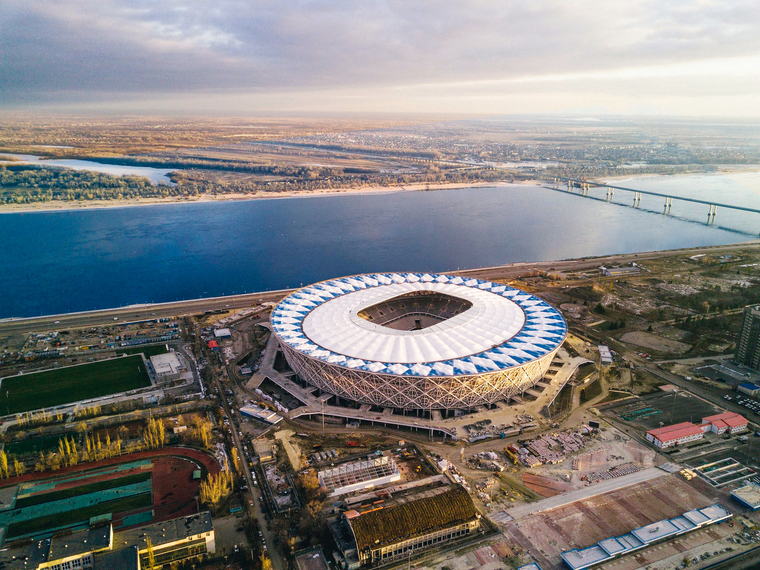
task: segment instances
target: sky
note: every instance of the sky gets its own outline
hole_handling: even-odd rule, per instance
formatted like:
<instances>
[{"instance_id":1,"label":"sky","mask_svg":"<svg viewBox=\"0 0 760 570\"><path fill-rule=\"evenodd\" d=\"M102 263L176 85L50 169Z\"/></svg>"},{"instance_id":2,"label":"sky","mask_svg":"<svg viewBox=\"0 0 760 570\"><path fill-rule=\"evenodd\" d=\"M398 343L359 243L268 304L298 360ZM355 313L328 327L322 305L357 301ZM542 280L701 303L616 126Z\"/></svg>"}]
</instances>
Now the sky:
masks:
<instances>
[{"instance_id":1,"label":"sky","mask_svg":"<svg viewBox=\"0 0 760 570\"><path fill-rule=\"evenodd\" d=\"M0 110L250 115L265 112L438 113L481 115L541 113L760 117L760 2L729 0L429 0L3 0L0 4Z\"/></svg>"}]
</instances>

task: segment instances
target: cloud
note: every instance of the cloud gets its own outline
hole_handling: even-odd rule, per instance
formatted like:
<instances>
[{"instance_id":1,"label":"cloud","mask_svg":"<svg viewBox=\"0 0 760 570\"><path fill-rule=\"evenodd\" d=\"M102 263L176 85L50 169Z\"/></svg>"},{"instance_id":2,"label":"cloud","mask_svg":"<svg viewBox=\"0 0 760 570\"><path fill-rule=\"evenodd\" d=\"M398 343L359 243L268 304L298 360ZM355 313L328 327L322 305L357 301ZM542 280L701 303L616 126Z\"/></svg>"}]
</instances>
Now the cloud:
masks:
<instances>
[{"instance_id":1,"label":"cloud","mask_svg":"<svg viewBox=\"0 0 760 570\"><path fill-rule=\"evenodd\" d=\"M757 84L760 40L754 25L760 18L760 4L735 1L580 1L442 0L434 2L399 0L356 2L329 0L214 0L164 0L11 0L0 5L0 104L7 106L77 103L86 105L104 100L138 106L144 102L249 100L253 106L286 100L305 109L321 98L363 100L368 111L378 104L391 108L424 106L423 98L461 98L460 112L479 112L472 100L502 96L505 102L529 91L549 99L554 91L575 93L585 84L614 98L620 85L648 97L663 97L661 86L669 85L671 96L686 97L717 70L725 79L722 97L735 96L736 85ZM714 64L730 60L730 73ZM667 70L675 70L683 80L674 80ZM394 99L377 100L377 92Z\"/></svg>"}]
</instances>

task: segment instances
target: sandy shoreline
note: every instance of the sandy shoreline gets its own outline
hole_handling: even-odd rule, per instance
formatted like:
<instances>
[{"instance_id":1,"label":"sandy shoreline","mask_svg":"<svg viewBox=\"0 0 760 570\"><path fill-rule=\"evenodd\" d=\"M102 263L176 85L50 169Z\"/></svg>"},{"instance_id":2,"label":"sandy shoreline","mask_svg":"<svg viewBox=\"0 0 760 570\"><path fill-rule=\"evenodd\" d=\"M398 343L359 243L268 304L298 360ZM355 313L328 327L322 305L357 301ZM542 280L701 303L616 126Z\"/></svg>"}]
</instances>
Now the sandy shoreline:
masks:
<instances>
[{"instance_id":1,"label":"sandy shoreline","mask_svg":"<svg viewBox=\"0 0 760 570\"><path fill-rule=\"evenodd\" d=\"M238 193L222 194L206 194L186 198L180 197L158 198L142 198L115 200L53 201L20 204L0 204L0 214L8 213L56 212L77 210L144 206L166 204L183 204L257 200L338 196L343 195L360 195L440 190L476 187L490 187L517 184L537 184L537 181L517 182L513 183L497 181L495 182L470 183L420 184L412 184L400 186L372 186L357 188L351 188L294 192L280 192L276 193L260 192L245 194Z\"/></svg>"}]
</instances>

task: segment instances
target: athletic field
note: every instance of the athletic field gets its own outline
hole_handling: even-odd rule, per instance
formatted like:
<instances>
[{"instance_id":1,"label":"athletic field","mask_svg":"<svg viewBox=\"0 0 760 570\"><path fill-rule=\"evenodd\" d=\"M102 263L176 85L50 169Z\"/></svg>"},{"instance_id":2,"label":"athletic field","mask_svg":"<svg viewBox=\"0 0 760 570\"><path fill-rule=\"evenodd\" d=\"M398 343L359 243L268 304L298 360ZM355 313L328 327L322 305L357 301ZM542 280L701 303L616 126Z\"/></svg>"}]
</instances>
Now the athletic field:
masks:
<instances>
[{"instance_id":1,"label":"athletic field","mask_svg":"<svg viewBox=\"0 0 760 570\"><path fill-rule=\"evenodd\" d=\"M133 355L89 364L73 366L47 371L3 378L0 382L0 415L5 415L61 405L122 392L150 385L150 380L141 356Z\"/></svg>"}]
</instances>

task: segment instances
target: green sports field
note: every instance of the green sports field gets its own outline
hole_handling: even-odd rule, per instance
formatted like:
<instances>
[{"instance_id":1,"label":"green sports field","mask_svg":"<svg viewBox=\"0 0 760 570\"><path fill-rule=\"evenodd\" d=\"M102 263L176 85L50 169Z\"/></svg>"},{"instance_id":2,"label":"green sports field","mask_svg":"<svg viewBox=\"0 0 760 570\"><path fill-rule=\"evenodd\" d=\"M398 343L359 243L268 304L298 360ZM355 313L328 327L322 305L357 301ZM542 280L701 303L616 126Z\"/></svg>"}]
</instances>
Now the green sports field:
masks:
<instances>
[{"instance_id":1,"label":"green sports field","mask_svg":"<svg viewBox=\"0 0 760 570\"><path fill-rule=\"evenodd\" d=\"M0 384L0 416L60 405L122 392L150 385L150 380L142 359L138 354L84 365L73 366L42 372L3 378Z\"/></svg>"}]
</instances>

